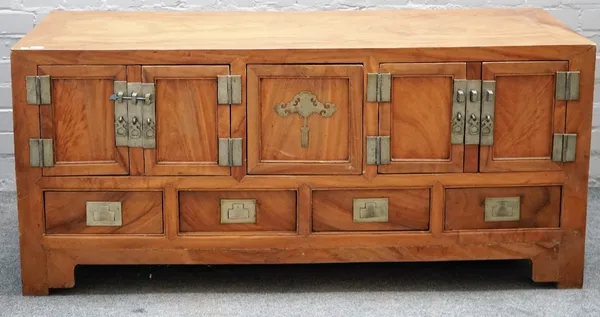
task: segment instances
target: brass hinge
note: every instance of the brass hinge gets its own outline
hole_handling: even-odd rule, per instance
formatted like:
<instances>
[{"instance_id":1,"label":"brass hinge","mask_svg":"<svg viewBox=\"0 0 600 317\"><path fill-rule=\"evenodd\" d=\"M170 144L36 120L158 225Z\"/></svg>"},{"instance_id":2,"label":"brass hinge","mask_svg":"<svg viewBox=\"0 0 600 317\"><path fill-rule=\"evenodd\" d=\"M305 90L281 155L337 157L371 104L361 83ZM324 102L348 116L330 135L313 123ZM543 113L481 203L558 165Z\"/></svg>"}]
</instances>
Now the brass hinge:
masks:
<instances>
[{"instance_id":1,"label":"brass hinge","mask_svg":"<svg viewBox=\"0 0 600 317\"><path fill-rule=\"evenodd\" d=\"M368 73L367 82L367 102L391 102L391 73Z\"/></svg>"},{"instance_id":2,"label":"brass hinge","mask_svg":"<svg viewBox=\"0 0 600 317\"><path fill-rule=\"evenodd\" d=\"M241 75L218 75L217 78L217 103L220 105L241 104Z\"/></svg>"},{"instance_id":3,"label":"brass hinge","mask_svg":"<svg viewBox=\"0 0 600 317\"><path fill-rule=\"evenodd\" d=\"M114 92L109 99L114 101L115 137L115 142L116 146L123 146L147 148L155 148L156 144L155 131L155 87L154 83L129 83L125 81L114 81Z\"/></svg>"},{"instance_id":4,"label":"brass hinge","mask_svg":"<svg viewBox=\"0 0 600 317\"><path fill-rule=\"evenodd\" d=\"M218 166L242 166L242 138L219 138Z\"/></svg>"},{"instance_id":5,"label":"brass hinge","mask_svg":"<svg viewBox=\"0 0 600 317\"><path fill-rule=\"evenodd\" d=\"M29 139L30 165L32 167L50 167L54 166L53 145L53 139Z\"/></svg>"},{"instance_id":6,"label":"brass hinge","mask_svg":"<svg viewBox=\"0 0 600 317\"><path fill-rule=\"evenodd\" d=\"M366 136L366 157L367 165L383 165L390 164L391 160L390 155L390 136Z\"/></svg>"},{"instance_id":7,"label":"brass hinge","mask_svg":"<svg viewBox=\"0 0 600 317\"><path fill-rule=\"evenodd\" d=\"M552 161L561 162L571 162L575 161L576 151L576 144L577 134L553 134L553 140Z\"/></svg>"},{"instance_id":8,"label":"brass hinge","mask_svg":"<svg viewBox=\"0 0 600 317\"><path fill-rule=\"evenodd\" d=\"M560 71L556 73L556 100L578 100L579 98L580 76L580 72L576 71Z\"/></svg>"},{"instance_id":9,"label":"brass hinge","mask_svg":"<svg viewBox=\"0 0 600 317\"><path fill-rule=\"evenodd\" d=\"M44 104L51 104L51 83L50 76L46 75L42 76L26 76L26 84L27 100L27 104L37 105Z\"/></svg>"}]
</instances>

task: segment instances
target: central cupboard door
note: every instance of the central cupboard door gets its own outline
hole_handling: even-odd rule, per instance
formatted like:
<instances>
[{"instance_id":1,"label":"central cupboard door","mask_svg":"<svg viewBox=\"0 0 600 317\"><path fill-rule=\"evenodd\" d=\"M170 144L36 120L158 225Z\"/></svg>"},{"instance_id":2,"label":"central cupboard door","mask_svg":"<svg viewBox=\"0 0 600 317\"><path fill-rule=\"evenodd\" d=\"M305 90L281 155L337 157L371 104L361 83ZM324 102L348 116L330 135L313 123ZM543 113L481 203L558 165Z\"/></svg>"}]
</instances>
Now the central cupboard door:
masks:
<instances>
[{"instance_id":1,"label":"central cupboard door","mask_svg":"<svg viewBox=\"0 0 600 317\"><path fill-rule=\"evenodd\" d=\"M362 130L363 70L362 65L250 65L247 69L248 174L360 174L362 167Z\"/></svg>"},{"instance_id":2,"label":"central cupboard door","mask_svg":"<svg viewBox=\"0 0 600 317\"><path fill-rule=\"evenodd\" d=\"M451 144L452 122L454 117L453 108L455 93L454 80L464 80L466 76L466 63L394 63L380 65L380 73L391 73L391 102L379 102L379 136L390 136L390 163L378 166L378 173L457 173L463 171L463 164L464 144Z\"/></svg>"},{"instance_id":3,"label":"central cupboard door","mask_svg":"<svg viewBox=\"0 0 600 317\"><path fill-rule=\"evenodd\" d=\"M143 66L142 71L142 78L144 83L154 83L156 99L155 105L156 148L144 149L145 169L147 175L230 175L230 168L218 166L218 139L230 137L230 105L217 105L217 75L229 75L229 66Z\"/></svg>"}]
</instances>

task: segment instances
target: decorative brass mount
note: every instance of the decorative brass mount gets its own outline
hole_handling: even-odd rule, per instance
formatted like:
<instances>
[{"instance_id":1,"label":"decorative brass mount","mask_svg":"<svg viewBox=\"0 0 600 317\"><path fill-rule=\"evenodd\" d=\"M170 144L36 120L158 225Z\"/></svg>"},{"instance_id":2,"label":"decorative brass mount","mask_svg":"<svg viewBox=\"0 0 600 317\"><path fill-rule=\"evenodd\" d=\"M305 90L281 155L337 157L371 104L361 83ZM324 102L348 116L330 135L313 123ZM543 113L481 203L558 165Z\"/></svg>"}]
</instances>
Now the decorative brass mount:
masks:
<instances>
[{"instance_id":1,"label":"decorative brass mount","mask_svg":"<svg viewBox=\"0 0 600 317\"><path fill-rule=\"evenodd\" d=\"M323 117L331 117L336 111L336 105L331 103L321 103L313 93L308 91L303 91L294 96L291 102L285 103L279 103L274 106L274 110L282 117L288 116L293 113L298 113L299 116L303 118L303 126L301 129L301 145L304 149L308 147L309 139L308 117L315 113L317 113Z\"/></svg>"}]
</instances>

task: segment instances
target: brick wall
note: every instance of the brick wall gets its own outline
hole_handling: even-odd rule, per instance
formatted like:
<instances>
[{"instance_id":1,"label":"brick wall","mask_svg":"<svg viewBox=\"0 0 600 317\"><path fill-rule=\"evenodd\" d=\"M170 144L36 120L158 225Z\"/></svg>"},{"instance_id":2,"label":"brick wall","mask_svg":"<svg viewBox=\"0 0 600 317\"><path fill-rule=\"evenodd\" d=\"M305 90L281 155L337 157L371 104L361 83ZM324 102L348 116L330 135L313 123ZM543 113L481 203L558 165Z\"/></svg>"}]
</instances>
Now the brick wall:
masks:
<instances>
[{"instance_id":1,"label":"brick wall","mask_svg":"<svg viewBox=\"0 0 600 317\"><path fill-rule=\"evenodd\" d=\"M399 8L446 8L469 7L543 7L574 29L600 44L600 0L395 0L225 0L0 0L0 189L14 189L12 160L13 146L9 64L10 47L49 12L56 9L83 10L136 10L140 9L151 10L349 10ZM600 184L600 66L596 71L595 108L593 124L594 132L592 147L591 179L593 184ZM600 65L600 55L597 55L597 64Z\"/></svg>"}]
</instances>

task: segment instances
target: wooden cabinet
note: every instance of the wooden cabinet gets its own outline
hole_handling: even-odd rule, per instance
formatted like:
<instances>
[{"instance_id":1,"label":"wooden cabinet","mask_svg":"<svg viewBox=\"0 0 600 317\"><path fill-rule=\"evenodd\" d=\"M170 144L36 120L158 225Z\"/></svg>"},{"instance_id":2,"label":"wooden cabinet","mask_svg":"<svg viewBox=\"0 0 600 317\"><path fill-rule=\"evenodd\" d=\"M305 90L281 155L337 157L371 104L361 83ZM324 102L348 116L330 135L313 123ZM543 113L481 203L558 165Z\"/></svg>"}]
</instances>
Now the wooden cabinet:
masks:
<instances>
[{"instance_id":1,"label":"wooden cabinet","mask_svg":"<svg viewBox=\"0 0 600 317\"><path fill-rule=\"evenodd\" d=\"M320 12L61 12L51 13L14 47L11 55L16 169L24 294L47 294L49 289L75 286L74 267L81 264L229 264L495 260L526 259L532 261L532 280L557 283L561 287L581 287L583 279L586 206L596 46L540 9L467 10Z\"/></svg>"}]
</instances>

